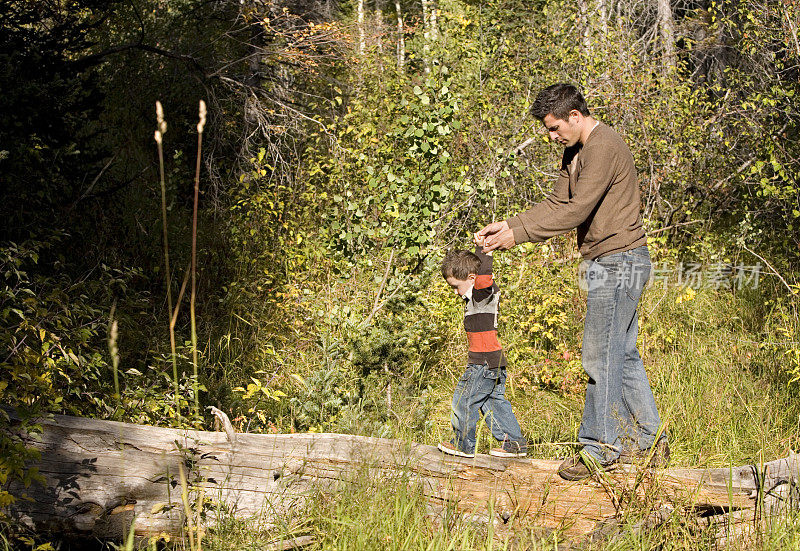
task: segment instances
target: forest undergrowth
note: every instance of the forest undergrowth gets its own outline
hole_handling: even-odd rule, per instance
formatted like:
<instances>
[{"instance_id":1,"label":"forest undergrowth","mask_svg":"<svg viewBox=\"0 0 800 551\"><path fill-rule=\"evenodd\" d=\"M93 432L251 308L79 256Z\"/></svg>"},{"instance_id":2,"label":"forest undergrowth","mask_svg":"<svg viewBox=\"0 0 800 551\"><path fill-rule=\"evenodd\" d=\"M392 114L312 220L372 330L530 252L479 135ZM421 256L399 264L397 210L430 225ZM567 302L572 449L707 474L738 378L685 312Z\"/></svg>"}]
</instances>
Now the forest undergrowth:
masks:
<instances>
[{"instance_id":1,"label":"forest undergrowth","mask_svg":"<svg viewBox=\"0 0 800 551\"><path fill-rule=\"evenodd\" d=\"M304 431L358 434L433 444L450 438L449 413L452 390L463 366L466 352L461 326L461 304L434 271L429 282L405 296L395 295L403 307L391 305L374 318L376 327L365 328L358 323L371 311L376 283L369 273L358 274L332 285L306 308L324 310L328 324L309 325L305 349L289 348L291 371L266 369L271 378L270 399L239 390L237 426L242 430L270 433ZM790 317L768 295L774 281L765 273L758 289L697 289L652 283L641 304L640 348L670 441L673 467L722 467L757 463L785 456L797 448L800 435L800 400L786 368L789 345L778 336ZM585 376L580 368L580 336L584 304L576 281L577 261L559 263L539 246L499 255L498 281L507 291L500 330L510 358L507 393L531 446L530 457L553 460L574 453L581 413ZM455 516L452 525L443 526L426 517L426 499L408 480L376 481L365 472L333 494L321 495L279 527L264 530L234 519L208 531L206 549L261 549L266 542L313 535L312 549L551 549L566 542L557 532L544 534L529 527L499 536ZM689 512L678 509L653 530L640 532L636 507L626 511L615 538L586 545L581 549L714 549L714 539L694 526ZM791 549L800 542L800 519L788 512L754 535L728 543L730 549ZM531 319L552 321L531 328L518 311L515 318L506 312L538 306ZM486 431L479 431L478 452L486 453L494 443ZM309 296L299 287L297 316L308 317L300 297ZM392 317L401 316L411 327L400 327ZM396 338L380 340L386 330Z\"/></svg>"},{"instance_id":2,"label":"forest undergrowth","mask_svg":"<svg viewBox=\"0 0 800 551\"><path fill-rule=\"evenodd\" d=\"M620 132L632 149L641 182L642 210L655 270L640 307L640 348L670 442L673 466L722 467L777 459L800 447L800 233L800 109L800 9L796 0L604 1L431 0L409 1L208 2L201 0L120 2L16 0L0 3L0 182L0 394L34 434L43 415L64 414L171 427L213 429L210 405L227 413L237 431L256 433L337 432L433 444L450 438L450 396L467 358L460 303L439 275L440 258L452 247L469 247L473 230L521 211L546 196L558 171L560 154L528 111L538 90L557 81L581 86L594 115ZM499 330L509 361L508 394L536 459L554 459L574 453L586 381L580 353L585 297L578 282L579 261L573 234L496 254L495 269L503 291ZM455 516L446 526L430 521L424 497L402 477L380 485L364 472L333 495L320 495L275 527L225 517L204 536L204 549L260 549L290 537L312 537L309 549L558 549L562 535L526 528L503 535ZM679 507L652 531L639 531L642 511L634 507L624 516L619 537L588 545L593 549L712 549L713 543ZM39 484L43 480L29 465L35 454L15 435L6 409L0 409L0 511L14 503L10 483ZM787 513L732 548L797 549L800 538L796 515ZM4 547L45 550L63 545L48 534L31 534L0 512L0 542ZM128 541L126 547L187 548L198 542ZM196 126L198 101L208 103L206 128ZM479 452L492 446L482 432Z\"/></svg>"}]
</instances>

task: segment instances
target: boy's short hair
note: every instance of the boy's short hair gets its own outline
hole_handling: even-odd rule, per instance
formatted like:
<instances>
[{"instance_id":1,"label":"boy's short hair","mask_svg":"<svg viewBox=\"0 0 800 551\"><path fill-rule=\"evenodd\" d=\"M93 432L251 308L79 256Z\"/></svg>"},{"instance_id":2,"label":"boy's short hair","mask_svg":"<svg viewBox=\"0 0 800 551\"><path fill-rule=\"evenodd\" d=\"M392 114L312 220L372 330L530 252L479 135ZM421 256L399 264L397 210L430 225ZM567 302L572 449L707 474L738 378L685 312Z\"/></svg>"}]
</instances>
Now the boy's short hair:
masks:
<instances>
[{"instance_id":1,"label":"boy's short hair","mask_svg":"<svg viewBox=\"0 0 800 551\"><path fill-rule=\"evenodd\" d=\"M472 252L465 250L455 250L450 252L444 257L441 268L442 276L446 279L452 277L459 280L467 280L471 274L477 274L481 265L481 261L477 255Z\"/></svg>"},{"instance_id":2,"label":"boy's short hair","mask_svg":"<svg viewBox=\"0 0 800 551\"><path fill-rule=\"evenodd\" d=\"M539 92L531 108L531 114L542 121L547 114L552 114L556 119L567 120L571 111L576 110L580 112L583 116L590 116L590 112L583 96L579 90L573 85L565 83L559 83L545 88Z\"/></svg>"}]
</instances>

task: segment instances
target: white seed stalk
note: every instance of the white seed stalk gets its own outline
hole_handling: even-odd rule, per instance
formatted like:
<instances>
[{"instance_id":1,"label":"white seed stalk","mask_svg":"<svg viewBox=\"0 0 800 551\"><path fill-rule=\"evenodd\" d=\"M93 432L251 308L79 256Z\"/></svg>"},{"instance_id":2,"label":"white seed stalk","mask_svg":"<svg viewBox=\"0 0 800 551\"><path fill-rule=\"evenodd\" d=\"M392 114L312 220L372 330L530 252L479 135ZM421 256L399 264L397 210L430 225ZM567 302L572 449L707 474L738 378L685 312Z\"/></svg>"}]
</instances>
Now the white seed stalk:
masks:
<instances>
[{"instance_id":1,"label":"white seed stalk","mask_svg":"<svg viewBox=\"0 0 800 551\"><path fill-rule=\"evenodd\" d=\"M203 130L206 123L206 115L207 113L205 101L201 100L199 102L199 122L197 126L198 133L201 134L203 133Z\"/></svg>"},{"instance_id":2,"label":"white seed stalk","mask_svg":"<svg viewBox=\"0 0 800 551\"><path fill-rule=\"evenodd\" d=\"M164 114L162 105L160 101L156 101L156 112L158 127L154 134L155 140L158 144L162 144L163 136L167 130L167 124L164 118Z\"/></svg>"}]
</instances>

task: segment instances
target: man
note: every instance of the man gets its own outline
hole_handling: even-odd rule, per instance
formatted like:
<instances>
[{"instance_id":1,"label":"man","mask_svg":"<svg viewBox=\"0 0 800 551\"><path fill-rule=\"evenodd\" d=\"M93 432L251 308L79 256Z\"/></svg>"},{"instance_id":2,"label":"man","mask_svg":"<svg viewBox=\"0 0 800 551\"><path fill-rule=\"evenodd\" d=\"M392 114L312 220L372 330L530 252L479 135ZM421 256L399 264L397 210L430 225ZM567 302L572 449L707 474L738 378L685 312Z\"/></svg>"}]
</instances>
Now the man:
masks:
<instances>
[{"instance_id":1,"label":"man","mask_svg":"<svg viewBox=\"0 0 800 551\"><path fill-rule=\"evenodd\" d=\"M644 286L649 277L651 266L640 214L640 190L632 156L628 147L616 131L593 118L581 93L571 84L557 84L540 91L531 112L544 123L551 139L565 147L559 176L550 195L527 211L504 221L489 224L477 233L485 238L485 251L510 248L522 242L539 242L577 228L578 245L584 260L587 305L582 350L582 364L589 377L578 440L584 446L579 454L564 461L558 469L563 479L576 480L587 478L597 470L611 470L620 462L630 462L638 458L648 458L651 465L660 466L666 463L670 452L664 435L658 440L660 419L643 364L636 347L638 328L637 306Z\"/></svg>"}]
</instances>

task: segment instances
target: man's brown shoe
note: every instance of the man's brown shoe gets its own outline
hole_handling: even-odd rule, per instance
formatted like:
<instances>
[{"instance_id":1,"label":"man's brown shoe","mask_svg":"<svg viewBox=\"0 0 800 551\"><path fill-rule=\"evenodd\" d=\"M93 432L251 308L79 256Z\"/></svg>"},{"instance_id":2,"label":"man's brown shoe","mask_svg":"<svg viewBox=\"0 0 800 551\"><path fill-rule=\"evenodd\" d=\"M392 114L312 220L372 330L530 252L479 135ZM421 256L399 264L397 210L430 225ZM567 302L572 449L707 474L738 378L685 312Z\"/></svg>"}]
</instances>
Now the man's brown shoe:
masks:
<instances>
[{"instance_id":1,"label":"man's brown shoe","mask_svg":"<svg viewBox=\"0 0 800 551\"><path fill-rule=\"evenodd\" d=\"M618 458L619 463L628 464L642 464L649 461L648 467L655 468L663 468L668 465L670 456L670 451L667 438L661 438L655 445L647 449L635 450L623 450Z\"/></svg>"},{"instance_id":2,"label":"man's brown shoe","mask_svg":"<svg viewBox=\"0 0 800 551\"><path fill-rule=\"evenodd\" d=\"M606 464L602 464L585 454L579 454L568 458L562 462L558 469L558 473L563 479L573 481L589 478L594 473L614 470L617 466L616 462Z\"/></svg>"}]
</instances>

